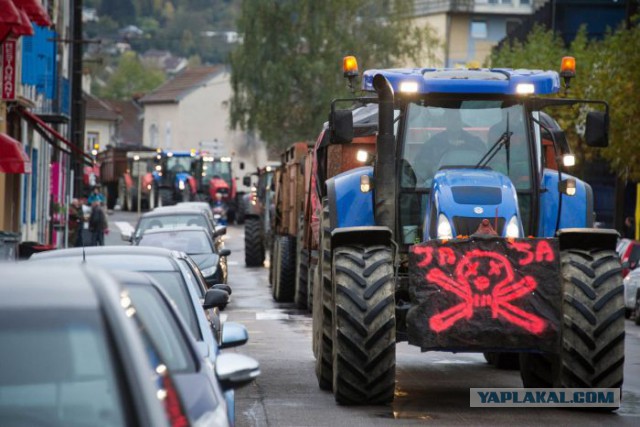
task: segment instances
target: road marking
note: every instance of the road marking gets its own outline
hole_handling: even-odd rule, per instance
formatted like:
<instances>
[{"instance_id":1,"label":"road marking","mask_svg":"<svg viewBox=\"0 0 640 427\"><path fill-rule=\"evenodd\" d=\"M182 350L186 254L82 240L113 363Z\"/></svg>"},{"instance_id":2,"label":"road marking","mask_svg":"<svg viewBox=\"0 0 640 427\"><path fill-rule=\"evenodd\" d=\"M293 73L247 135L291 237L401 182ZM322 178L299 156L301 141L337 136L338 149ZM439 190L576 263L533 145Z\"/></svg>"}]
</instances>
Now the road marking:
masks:
<instances>
[{"instance_id":1,"label":"road marking","mask_svg":"<svg viewBox=\"0 0 640 427\"><path fill-rule=\"evenodd\" d=\"M227 261L227 264L231 266L235 266L239 264L237 261Z\"/></svg>"},{"instance_id":2,"label":"road marking","mask_svg":"<svg viewBox=\"0 0 640 427\"><path fill-rule=\"evenodd\" d=\"M134 228L129 222L121 221L117 221L113 223L120 229L121 233L126 234L130 233L133 234Z\"/></svg>"},{"instance_id":3,"label":"road marking","mask_svg":"<svg viewBox=\"0 0 640 427\"><path fill-rule=\"evenodd\" d=\"M439 360L432 363L437 364L477 364L480 362L471 360L453 359L449 359L451 360Z\"/></svg>"},{"instance_id":4,"label":"road marking","mask_svg":"<svg viewBox=\"0 0 640 427\"><path fill-rule=\"evenodd\" d=\"M268 310L270 311L256 312L256 320L289 320L290 318L289 314L283 313L281 311L277 310Z\"/></svg>"}]
</instances>

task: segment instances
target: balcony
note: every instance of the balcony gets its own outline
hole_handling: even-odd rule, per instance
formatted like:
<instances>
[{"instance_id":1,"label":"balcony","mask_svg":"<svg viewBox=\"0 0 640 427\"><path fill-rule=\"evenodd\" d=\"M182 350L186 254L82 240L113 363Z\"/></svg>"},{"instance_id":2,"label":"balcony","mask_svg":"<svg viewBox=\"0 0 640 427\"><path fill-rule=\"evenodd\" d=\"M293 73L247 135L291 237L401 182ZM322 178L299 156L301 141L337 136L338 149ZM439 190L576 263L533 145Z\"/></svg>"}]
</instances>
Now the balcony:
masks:
<instances>
[{"instance_id":1,"label":"balcony","mask_svg":"<svg viewBox=\"0 0 640 427\"><path fill-rule=\"evenodd\" d=\"M414 0L414 16L429 15L440 13L458 13L481 14L531 14L534 9L534 4L545 3L538 0Z\"/></svg>"}]
</instances>

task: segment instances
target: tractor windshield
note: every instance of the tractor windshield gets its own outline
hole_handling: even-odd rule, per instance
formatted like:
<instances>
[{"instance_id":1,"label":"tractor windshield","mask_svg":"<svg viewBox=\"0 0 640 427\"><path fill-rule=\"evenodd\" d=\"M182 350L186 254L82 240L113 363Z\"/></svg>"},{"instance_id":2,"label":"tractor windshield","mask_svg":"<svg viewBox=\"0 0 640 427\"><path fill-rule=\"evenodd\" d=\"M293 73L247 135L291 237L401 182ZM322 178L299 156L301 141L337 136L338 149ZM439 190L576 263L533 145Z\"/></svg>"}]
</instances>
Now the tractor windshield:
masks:
<instances>
[{"instance_id":1,"label":"tractor windshield","mask_svg":"<svg viewBox=\"0 0 640 427\"><path fill-rule=\"evenodd\" d=\"M176 173L191 173L191 166L194 158L189 156L190 157L178 157L174 155L174 156L167 158L167 170Z\"/></svg>"},{"instance_id":2,"label":"tractor windshield","mask_svg":"<svg viewBox=\"0 0 640 427\"><path fill-rule=\"evenodd\" d=\"M231 182L231 162L213 161L215 162L204 162L203 169L203 179L207 182L214 177L218 177L229 183Z\"/></svg>"},{"instance_id":3,"label":"tractor windshield","mask_svg":"<svg viewBox=\"0 0 640 427\"><path fill-rule=\"evenodd\" d=\"M467 167L471 168L482 167L503 173L509 177L518 190L528 190L531 186L530 153L523 106L511 100L429 100L410 104L408 108L404 136L401 187L408 189L430 189L434 174L441 169Z\"/></svg>"}]
</instances>

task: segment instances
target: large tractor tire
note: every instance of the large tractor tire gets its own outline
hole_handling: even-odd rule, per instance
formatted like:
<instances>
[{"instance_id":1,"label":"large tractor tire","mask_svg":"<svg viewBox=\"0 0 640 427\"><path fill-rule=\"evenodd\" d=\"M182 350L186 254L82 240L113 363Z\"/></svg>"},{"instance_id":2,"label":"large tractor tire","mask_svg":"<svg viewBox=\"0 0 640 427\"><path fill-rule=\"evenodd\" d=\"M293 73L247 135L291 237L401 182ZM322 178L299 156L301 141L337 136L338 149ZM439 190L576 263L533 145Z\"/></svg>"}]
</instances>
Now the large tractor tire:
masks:
<instances>
[{"instance_id":1,"label":"large tractor tire","mask_svg":"<svg viewBox=\"0 0 640 427\"><path fill-rule=\"evenodd\" d=\"M640 291L638 291L638 293L636 296L636 301L634 309L635 317L634 322L636 325L640 325Z\"/></svg>"},{"instance_id":2,"label":"large tractor tire","mask_svg":"<svg viewBox=\"0 0 640 427\"><path fill-rule=\"evenodd\" d=\"M273 286L276 280L276 270L275 266L277 262L278 239L274 237L272 241L269 253L269 282L270 286Z\"/></svg>"},{"instance_id":3,"label":"large tractor tire","mask_svg":"<svg viewBox=\"0 0 640 427\"><path fill-rule=\"evenodd\" d=\"M244 224L246 219L246 207L241 195L238 195L237 198L236 204L237 208L236 217L236 222L239 226L240 225Z\"/></svg>"},{"instance_id":4,"label":"large tractor tire","mask_svg":"<svg viewBox=\"0 0 640 427\"><path fill-rule=\"evenodd\" d=\"M485 352L484 355L486 361L498 369L505 370L519 370L519 353L499 352Z\"/></svg>"},{"instance_id":5,"label":"large tractor tire","mask_svg":"<svg viewBox=\"0 0 640 427\"><path fill-rule=\"evenodd\" d=\"M313 307L314 351L316 358L316 375L319 386L322 390L333 390L333 345L332 341L333 337L332 277L331 232L328 206L325 199L323 206L320 231L320 249L318 253L318 263L314 278L314 298Z\"/></svg>"},{"instance_id":6,"label":"large tractor tire","mask_svg":"<svg viewBox=\"0 0 640 427\"><path fill-rule=\"evenodd\" d=\"M307 306L308 290L308 274L309 254L308 250L304 249L304 217L301 215L298 221L297 244L297 257L295 279L296 286L294 299L297 305L301 309L305 309Z\"/></svg>"},{"instance_id":7,"label":"large tractor tire","mask_svg":"<svg viewBox=\"0 0 640 427\"><path fill-rule=\"evenodd\" d=\"M623 381L624 349L624 339L625 335L623 290L620 261L616 253L610 250L566 250L561 252L561 269L563 281L563 319L562 344L559 354L545 355L526 353L520 356L521 375L525 387L603 388L621 388Z\"/></svg>"},{"instance_id":8,"label":"large tractor tire","mask_svg":"<svg viewBox=\"0 0 640 427\"><path fill-rule=\"evenodd\" d=\"M273 297L276 302L293 302L295 290L295 238L291 236L278 236L279 243L278 247L279 252L278 261L275 266L277 278L273 286Z\"/></svg>"},{"instance_id":9,"label":"large tractor tire","mask_svg":"<svg viewBox=\"0 0 640 427\"><path fill-rule=\"evenodd\" d=\"M395 386L395 351L396 341L394 273L392 251L388 246L375 246L356 245L335 248L333 254L334 294L333 361L333 389L336 401L341 404L385 404L393 401Z\"/></svg>"},{"instance_id":10,"label":"large tractor tire","mask_svg":"<svg viewBox=\"0 0 640 427\"><path fill-rule=\"evenodd\" d=\"M247 267L260 267L264 265L265 255L264 238L260 218L251 217L247 219L245 226L245 236L244 240L245 246L245 263Z\"/></svg>"},{"instance_id":11,"label":"large tractor tire","mask_svg":"<svg viewBox=\"0 0 640 427\"><path fill-rule=\"evenodd\" d=\"M314 293L315 292L314 285L315 276L318 266L318 251L312 250L311 252L310 250L309 261L307 279L308 286L307 305L307 309L309 313L313 313Z\"/></svg>"}]
</instances>

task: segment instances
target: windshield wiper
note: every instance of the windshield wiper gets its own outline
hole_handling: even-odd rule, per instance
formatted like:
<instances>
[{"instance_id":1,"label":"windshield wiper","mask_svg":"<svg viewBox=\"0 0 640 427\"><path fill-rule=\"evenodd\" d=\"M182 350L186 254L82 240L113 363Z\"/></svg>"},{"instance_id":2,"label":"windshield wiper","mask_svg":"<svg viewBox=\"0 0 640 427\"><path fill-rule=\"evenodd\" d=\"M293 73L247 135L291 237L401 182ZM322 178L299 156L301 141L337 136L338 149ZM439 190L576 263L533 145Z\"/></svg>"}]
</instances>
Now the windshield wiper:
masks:
<instances>
[{"instance_id":1,"label":"windshield wiper","mask_svg":"<svg viewBox=\"0 0 640 427\"><path fill-rule=\"evenodd\" d=\"M513 134L509 129L509 115L507 112L507 117L506 130L491 147L487 152L480 160L475 167L477 169L486 167L500 150L504 144L506 151L507 175L511 174L510 173L510 139Z\"/></svg>"}]
</instances>

